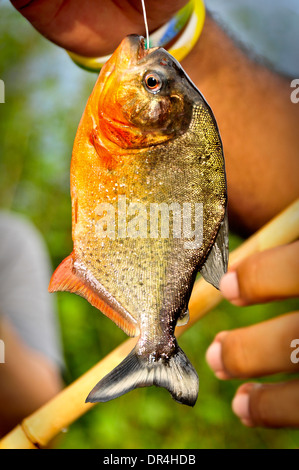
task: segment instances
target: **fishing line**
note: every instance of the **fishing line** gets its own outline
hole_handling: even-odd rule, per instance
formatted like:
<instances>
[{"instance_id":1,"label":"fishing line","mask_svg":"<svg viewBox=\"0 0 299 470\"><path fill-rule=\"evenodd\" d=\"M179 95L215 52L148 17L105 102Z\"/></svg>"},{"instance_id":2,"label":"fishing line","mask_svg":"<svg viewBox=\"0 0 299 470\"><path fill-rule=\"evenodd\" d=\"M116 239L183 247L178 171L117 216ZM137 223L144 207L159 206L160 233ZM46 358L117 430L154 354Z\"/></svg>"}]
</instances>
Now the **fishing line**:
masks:
<instances>
[{"instance_id":1,"label":"fishing line","mask_svg":"<svg viewBox=\"0 0 299 470\"><path fill-rule=\"evenodd\" d=\"M146 35L147 49L151 48L150 47L149 42L149 33L147 20L147 16L145 7L145 3L144 0L141 0L142 7L143 11L143 14L145 26Z\"/></svg>"}]
</instances>

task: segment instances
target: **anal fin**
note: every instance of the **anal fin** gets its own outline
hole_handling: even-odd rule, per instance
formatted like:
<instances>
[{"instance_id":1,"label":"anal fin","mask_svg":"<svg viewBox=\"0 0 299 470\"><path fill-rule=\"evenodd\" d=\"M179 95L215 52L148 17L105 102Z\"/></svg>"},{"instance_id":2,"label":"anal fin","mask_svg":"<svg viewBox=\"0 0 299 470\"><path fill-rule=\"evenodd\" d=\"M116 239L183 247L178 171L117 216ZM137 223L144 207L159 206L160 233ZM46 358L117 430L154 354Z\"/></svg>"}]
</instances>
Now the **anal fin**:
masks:
<instances>
[{"instance_id":1,"label":"anal fin","mask_svg":"<svg viewBox=\"0 0 299 470\"><path fill-rule=\"evenodd\" d=\"M128 312L106 291L104 287L100 285L99 291L95 290L84 277L79 274L74 266L73 253L64 259L54 272L53 274L48 288L49 292L66 291L82 296L92 305L97 308L108 317L128 335L131 336L137 336L139 333L137 322L133 316Z\"/></svg>"}]
</instances>

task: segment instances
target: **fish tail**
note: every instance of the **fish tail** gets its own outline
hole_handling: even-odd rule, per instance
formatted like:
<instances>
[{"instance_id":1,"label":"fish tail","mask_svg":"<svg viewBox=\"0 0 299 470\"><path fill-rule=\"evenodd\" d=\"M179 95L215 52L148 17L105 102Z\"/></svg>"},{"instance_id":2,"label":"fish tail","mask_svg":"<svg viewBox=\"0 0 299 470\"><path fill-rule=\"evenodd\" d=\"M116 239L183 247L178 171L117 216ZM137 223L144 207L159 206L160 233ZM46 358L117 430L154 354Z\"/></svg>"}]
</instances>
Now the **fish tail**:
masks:
<instances>
[{"instance_id":1,"label":"fish tail","mask_svg":"<svg viewBox=\"0 0 299 470\"><path fill-rule=\"evenodd\" d=\"M180 347L176 344L175 352L168 360L162 359L152 362L138 353L138 343L124 360L98 383L88 395L86 402L105 402L116 398L136 388L149 386L153 385L166 388L177 402L191 406L195 405L197 399L199 382L197 373L187 357Z\"/></svg>"}]
</instances>

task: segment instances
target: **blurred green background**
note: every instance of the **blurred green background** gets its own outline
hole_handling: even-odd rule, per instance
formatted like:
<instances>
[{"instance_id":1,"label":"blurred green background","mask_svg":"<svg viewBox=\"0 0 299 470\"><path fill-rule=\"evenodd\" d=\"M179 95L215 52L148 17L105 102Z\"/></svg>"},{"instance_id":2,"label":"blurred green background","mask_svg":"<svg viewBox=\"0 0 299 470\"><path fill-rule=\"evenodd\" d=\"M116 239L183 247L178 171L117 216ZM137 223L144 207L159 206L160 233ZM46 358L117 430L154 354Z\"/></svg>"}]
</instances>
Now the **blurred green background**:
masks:
<instances>
[{"instance_id":1,"label":"blurred green background","mask_svg":"<svg viewBox=\"0 0 299 470\"><path fill-rule=\"evenodd\" d=\"M55 268L71 250L71 203L69 191L69 168L74 137L84 107L97 76L83 71L71 62L66 53L43 38L6 2L0 2L0 77L5 83L5 104L0 104L0 203L2 208L21 213L31 220L44 236ZM243 308L236 308L225 302L200 321L180 338L180 344L199 373L200 381L200 391L196 406L192 409L175 403L164 389L150 388L136 390L114 401L97 405L62 434L55 445L60 448L92 448L117 449L144 448L150 449L219 448L296 448L299 443L299 431L252 429L245 428L231 411L231 400L240 381L223 382L216 379L205 362L205 351L218 331L248 325L293 310L295 306L295 300ZM57 297L57 314L59 319L66 363L65 382L70 383L80 376L125 339L126 335L110 321L79 296L61 292ZM230 244L231 250L243 241L231 234ZM270 380L281 380L281 375Z\"/></svg>"}]
</instances>

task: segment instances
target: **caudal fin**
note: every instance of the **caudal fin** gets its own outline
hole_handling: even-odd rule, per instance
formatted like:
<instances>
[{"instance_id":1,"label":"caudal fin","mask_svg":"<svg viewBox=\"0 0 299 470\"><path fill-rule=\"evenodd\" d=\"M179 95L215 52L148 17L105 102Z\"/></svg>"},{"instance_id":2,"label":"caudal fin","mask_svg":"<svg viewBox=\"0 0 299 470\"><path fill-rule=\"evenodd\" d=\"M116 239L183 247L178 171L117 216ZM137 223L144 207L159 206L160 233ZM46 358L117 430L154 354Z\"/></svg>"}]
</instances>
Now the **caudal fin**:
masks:
<instances>
[{"instance_id":1,"label":"caudal fin","mask_svg":"<svg viewBox=\"0 0 299 470\"><path fill-rule=\"evenodd\" d=\"M101 380L93 389L87 397L86 402L105 402L116 398L138 387L144 387L153 385L166 388L177 402L191 406L195 405L197 399L199 382L198 375L185 354L178 345L174 354L167 361L161 360L154 362L149 362L148 359L137 354L137 345L121 363Z\"/></svg>"}]
</instances>

